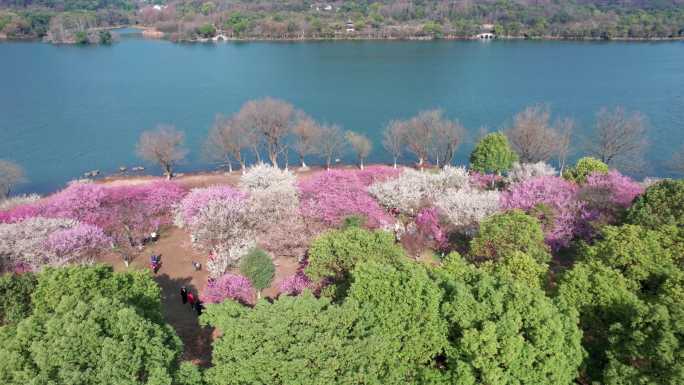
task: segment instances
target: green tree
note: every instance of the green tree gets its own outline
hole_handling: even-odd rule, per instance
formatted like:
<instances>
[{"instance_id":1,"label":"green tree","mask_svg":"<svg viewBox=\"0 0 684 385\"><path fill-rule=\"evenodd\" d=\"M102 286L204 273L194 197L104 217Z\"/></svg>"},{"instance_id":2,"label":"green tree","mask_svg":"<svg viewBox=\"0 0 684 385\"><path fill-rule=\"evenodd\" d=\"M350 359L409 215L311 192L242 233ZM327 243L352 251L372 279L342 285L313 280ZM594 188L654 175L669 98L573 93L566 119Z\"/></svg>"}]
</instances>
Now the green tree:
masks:
<instances>
[{"instance_id":1,"label":"green tree","mask_svg":"<svg viewBox=\"0 0 684 385\"><path fill-rule=\"evenodd\" d=\"M580 184L584 183L589 175L595 173L608 173L609 169L608 165L598 159L591 157L583 157L576 162L575 166L567 167L563 173L563 178L570 181Z\"/></svg>"},{"instance_id":2,"label":"green tree","mask_svg":"<svg viewBox=\"0 0 684 385\"><path fill-rule=\"evenodd\" d=\"M67 296L62 299L51 314L36 313L22 321L17 325L0 328L0 383L9 385L42 384L76 384L101 385L170 384L176 369L182 344L170 326L158 324L143 317L134 309L119 301L108 298L99 298L86 302L82 301L76 296Z\"/></svg>"},{"instance_id":3,"label":"green tree","mask_svg":"<svg viewBox=\"0 0 684 385\"><path fill-rule=\"evenodd\" d=\"M358 262L365 261L393 262L404 256L404 250L396 243L392 234L384 231L371 231L356 227L349 227L342 230L331 230L321 235L313 241L309 250L309 264L306 269L306 274L314 280L318 280L329 277L336 278L344 278L355 266Z\"/></svg>"},{"instance_id":4,"label":"green tree","mask_svg":"<svg viewBox=\"0 0 684 385\"><path fill-rule=\"evenodd\" d=\"M632 290L636 292L648 290L657 284L660 276L671 269L675 269L674 258L671 249L667 247L671 242L666 234L650 230L635 225L607 226L602 229L602 239L591 246L585 248L581 253L581 258L586 261L598 261L604 265L617 271L631 283Z\"/></svg>"},{"instance_id":5,"label":"green tree","mask_svg":"<svg viewBox=\"0 0 684 385\"><path fill-rule=\"evenodd\" d=\"M491 133L487 135L478 142L470 156L470 168L481 173L494 173L501 174L507 172L511 167L514 162L518 160L518 156L511 148L507 138L504 133Z\"/></svg>"},{"instance_id":6,"label":"green tree","mask_svg":"<svg viewBox=\"0 0 684 385\"><path fill-rule=\"evenodd\" d=\"M27 317L31 314L32 308L31 295L35 288L37 283L36 276L32 273L25 273L23 274L7 274L0 276L0 306L0 326L7 324L15 324Z\"/></svg>"},{"instance_id":7,"label":"green tree","mask_svg":"<svg viewBox=\"0 0 684 385\"><path fill-rule=\"evenodd\" d=\"M253 286L257 291L258 298L260 298L262 290L269 287L271 284L275 274L275 266L270 255L261 249L255 248L241 259L240 266L240 272L251 281Z\"/></svg>"},{"instance_id":8,"label":"green tree","mask_svg":"<svg viewBox=\"0 0 684 385\"><path fill-rule=\"evenodd\" d=\"M684 382L684 368L679 364L684 356L684 347L681 338L684 327L684 288L682 271L672 268L658 274L657 284L651 280L651 287L646 291L624 276L620 271L605 265L599 260L578 263L563 276L559 284L559 302L574 308L580 313L580 324L584 332L583 345L589 354L583 366L586 382L609 384L675 384Z\"/></svg>"},{"instance_id":9,"label":"green tree","mask_svg":"<svg viewBox=\"0 0 684 385\"><path fill-rule=\"evenodd\" d=\"M148 270L139 270L128 272L113 272L112 266L102 265L94 266L77 266L65 268L48 268L41 272L38 278L38 284L33 293L32 299L35 313L48 313L54 310L64 296L74 296L83 301L89 301L101 297L111 298L132 306L145 317L156 322L162 322L161 304L160 300L161 294L159 287L154 281Z\"/></svg>"},{"instance_id":10,"label":"green tree","mask_svg":"<svg viewBox=\"0 0 684 385\"><path fill-rule=\"evenodd\" d=\"M354 313L331 304L328 299L316 299L309 291L298 297L282 296L273 302L259 301L254 308L247 308L233 301L226 301L217 305L209 305L200 319L201 324L214 326L221 331L221 336L213 343L212 358L212 367L206 370L205 379L209 385L259 385L263 384L278 385L323 385L355 382L341 380L345 372L354 375L354 370L350 369L354 351L349 342L348 334L356 318Z\"/></svg>"},{"instance_id":11,"label":"green tree","mask_svg":"<svg viewBox=\"0 0 684 385\"><path fill-rule=\"evenodd\" d=\"M575 312L557 305L540 290L519 282L506 280L497 276L466 267L461 264L454 275L454 265L438 274L445 291L445 298L442 308L442 313L448 324L450 345L445 351L446 361L446 370L442 377L445 382L456 384L572 384L577 374L577 370L582 360L581 333L577 326L577 318Z\"/></svg>"},{"instance_id":12,"label":"green tree","mask_svg":"<svg viewBox=\"0 0 684 385\"><path fill-rule=\"evenodd\" d=\"M187 361L183 361L175 375L174 385L204 385L205 383L203 377L202 370L196 365Z\"/></svg>"},{"instance_id":13,"label":"green tree","mask_svg":"<svg viewBox=\"0 0 684 385\"><path fill-rule=\"evenodd\" d=\"M528 254L537 262L543 264L548 263L551 258L548 247L544 241L544 234L538 219L530 216L519 210L513 210L496 214L481 222L479 231L470 244L470 255L476 260L492 260L496 261L504 259L516 251Z\"/></svg>"},{"instance_id":14,"label":"green tree","mask_svg":"<svg viewBox=\"0 0 684 385\"><path fill-rule=\"evenodd\" d=\"M677 227L681 229L684 228L684 180L664 180L647 188L644 194L638 197L627 213L627 222L644 226L652 229L656 229L662 226L668 225Z\"/></svg>"},{"instance_id":15,"label":"green tree","mask_svg":"<svg viewBox=\"0 0 684 385\"><path fill-rule=\"evenodd\" d=\"M358 313L358 318L352 331L358 354L364 357L366 377L364 383L391 384L415 383L422 371L431 366L436 357L448 347L447 326L440 314L442 295L440 288L428 274L424 266L411 262L398 263L394 265L381 264L374 262L359 263L352 273L353 281L343 307L354 309L353 313Z\"/></svg>"},{"instance_id":16,"label":"green tree","mask_svg":"<svg viewBox=\"0 0 684 385\"><path fill-rule=\"evenodd\" d=\"M547 277L549 270L548 264L539 262L528 254L518 251L513 251L500 261L487 261L479 266L480 269L505 278L515 280L536 288L545 288L547 281Z\"/></svg>"},{"instance_id":17,"label":"green tree","mask_svg":"<svg viewBox=\"0 0 684 385\"><path fill-rule=\"evenodd\" d=\"M211 38L215 36L216 34L216 29L214 25L210 23L207 23L197 27L196 31L199 36L203 38Z\"/></svg>"}]
</instances>

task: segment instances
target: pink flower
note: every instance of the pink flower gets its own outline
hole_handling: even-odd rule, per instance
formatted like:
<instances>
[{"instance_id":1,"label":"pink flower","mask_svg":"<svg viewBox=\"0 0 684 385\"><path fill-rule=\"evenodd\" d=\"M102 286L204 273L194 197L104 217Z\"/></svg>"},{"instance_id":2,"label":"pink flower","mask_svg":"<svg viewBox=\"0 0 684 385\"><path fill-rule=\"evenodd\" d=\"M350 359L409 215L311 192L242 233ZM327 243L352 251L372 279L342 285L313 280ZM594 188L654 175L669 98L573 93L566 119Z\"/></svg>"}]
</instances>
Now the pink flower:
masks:
<instances>
[{"instance_id":1,"label":"pink flower","mask_svg":"<svg viewBox=\"0 0 684 385\"><path fill-rule=\"evenodd\" d=\"M542 205L551 210L553 215L553 223L546 232L546 242L555 250L568 246L569 242L576 236L589 236L591 232L590 221L596 218L596 214L588 210L585 203L578 199L578 186L561 178L553 176L542 176L514 184L510 187L509 191L503 193L501 199L501 209L508 209L518 208L528 212L538 211Z\"/></svg>"},{"instance_id":2,"label":"pink flower","mask_svg":"<svg viewBox=\"0 0 684 385\"><path fill-rule=\"evenodd\" d=\"M305 289L314 287L310 278L308 278L303 272L299 271L297 273L291 276L285 278L280 284L278 289L281 294L291 295L295 296L301 294Z\"/></svg>"},{"instance_id":3,"label":"pink flower","mask_svg":"<svg viewBox=\"0 0 684 385\"><path fill-rule=\"evenodd\" d=\"M392 218L388 215L368 193L367 187L359 177L356 171L344 170L331 170L318 173L309 178L299 182L300 200L300 209L303 217L318 219L329 225L338 225L344 217L352 215L360 215L365 216L367 220L366 224L371 227L380 227L393 222ZM368 182L370 173L365 173L364 177Z\"/></svg>"},{"instance_id":4,"label":"pink flower","mask_svg":"<svg viewBox=\"0 0 684 385\"><path fill-rule=\"evenodd\" d=\"M202 300L208 303L220 303L228 299L232 299L246 304L250 304L254 302L254 290L249 279L243 276L229 273L227 273L214 280L208 281L207 285L202 294Z\"/></svg>"},{"instance_id":5,"label":"pink flower","mask_svg":"<svg viewBox=\"0 0 684 385\"><path fill-rule=\"evenodd\" d=\"M434 240L438 249L442 250L447 248L448 244L447 236L440 224L437 208L431 207L422 209L417 216L415 221L418 231L428 236Z\"/></svg>"},{"instance_id":6,"label":"pink flower","mask_svg":"<svg viewBox=\"0 0 684 385\"><path fill-rule=\"evenodd\" d=\"M228 186L213 186L210 187L191 190L180 203L179 210L182 221L186 224L190 224L201 209L207 206L209 202L214 200L239 199L246 199L247 194Z\"/></svg>"},{"instance_id":7,"label":"pink flower","mask_svg":"<svg viewBox=\"0 0 684 385\"><path fill-rule=\"evenodd\" d=\"M60 256L76 255L80 255L106 247L112 242L99 227L86 224L79 224L75 227L56 231L49 235L45 243L45 248L50 251Z\"/></svg>"},{"instance_id":8,"label":"pink flower","mask_svg":"<svg viewBox=\"0 0 684 385\"><path fill-rule=\"evenodd\" d=\"M497 183L503 180L501 176L494 174L482 174L476 171L471 173L469 178L471 185L475 186L481 189L491 189L495 187Z\"/></svg>"}]
</instances>

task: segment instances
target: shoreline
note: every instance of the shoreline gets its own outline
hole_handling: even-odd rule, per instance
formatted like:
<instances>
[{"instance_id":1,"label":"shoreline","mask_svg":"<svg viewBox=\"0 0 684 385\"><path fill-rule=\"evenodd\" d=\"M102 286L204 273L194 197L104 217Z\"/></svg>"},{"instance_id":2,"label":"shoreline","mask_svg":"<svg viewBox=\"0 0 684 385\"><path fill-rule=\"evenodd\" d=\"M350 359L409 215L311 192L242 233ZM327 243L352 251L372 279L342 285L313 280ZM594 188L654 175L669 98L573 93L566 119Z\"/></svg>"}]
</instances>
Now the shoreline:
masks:
<instances>
[{"instance_id":1,"label":"shoreline","mask_svg":"<svg viewBox=\"0 0 684 385\"><path fill-rule=\"evenodd\" d=\"M140 30L143 39L154 40L164 40L180 44L195 43L248 42L335 42L358 41L391 41L396 42L407 41L481 41L482 39L470 36L447 35L439 37L419 35L398 37L388 36L374 36L370 34L353 33L353 35L340 33L339 36L313 37L245 37L224 36L211 38L175 40L169 38L169 34L159 31L155 27L140 25L116 25L118 26L92 28L93 31L114 31L127 28ZM596 37L573 37L551 36L530 37L526 36L501 36L488 41L541 41L606 42L671 42L684 41L684 36L662 37L614 37L610 38ZM41 38L12 38L0 33L0 42L42 42L57 45L72 45L76 43L50 43Z\"/></svg>"}]
</instances>

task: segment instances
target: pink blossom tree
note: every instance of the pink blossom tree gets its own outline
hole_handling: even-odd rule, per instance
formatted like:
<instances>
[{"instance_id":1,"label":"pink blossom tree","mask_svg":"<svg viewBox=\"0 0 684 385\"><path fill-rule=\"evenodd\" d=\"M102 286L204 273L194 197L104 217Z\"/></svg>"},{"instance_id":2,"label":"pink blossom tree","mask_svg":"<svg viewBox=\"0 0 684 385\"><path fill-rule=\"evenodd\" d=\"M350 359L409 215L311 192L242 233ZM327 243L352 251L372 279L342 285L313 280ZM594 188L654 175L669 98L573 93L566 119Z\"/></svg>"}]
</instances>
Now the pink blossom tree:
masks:
<instances>
[{"instance_id":1,"label":"pink blossom tree","mask_svg":"<svg viewBox=\"0 0 684 385\"><path fill-rule=\"evenodd\" d=\"M254 290L250 281L245 276L227 273L215 279L208 281L204 290L201 295L202 300L208 303L220 303L228 299L235 300L246 304L250 304L254 302Z\"/></svg>"},{"instance_id":2,"label":"pink blossom tree","mask_svg":"<svg viewBox=\"0 0 684 385\"><path fill-rule=\"evenodd\" d=\"M595 214L588 210L586 204L578 199L578 186L559 177L551 176L542 176L511 185L510 190L503 193L501 199L501 208L506 209L513 209L517 208L532 214L550 211L552 223L545 231L546 242L555 250L566 247L574 236L588 236L590 232L589 221L595 219ZM539 218L543 222L549 218Z\"/></svg>"},{"instance_id":3,"label":"pink blossom tree","mask_svg":"<svg viewBox=\"0 0 684 385\"><path fill-rule=\"evenodd\" d=\"M209 202L214 200L245 199L248 195L240 191L229 186L212 186L204 188L197 188L190 191L180 202L177 209L176 220L176 224L182 227L186 226L192 223L199 212L202 208L206 207Z\"/></svg>"},{"instance_id":4,"label":"pink blossom tree","mask_svg":"<svg viewBox=\"0 0 684 385\"><path fill-rule=\"evenodd\" d=\"M298 272L290 276L285 278L280 284L278 288L279 293L282 294L295 296L301 294L305 289L309 289L313 288L313 283L310 278L306 276L303 272Z\"/></svg>"},{"instance_id":5,"label":"pink blossom tree","mask_svg":"<svg viewBox=\"0 0 684 385\"><path fill-rule=\"evenodd\" d=\"M418 232L434 242L436 250L445 250L448 246L448 238L440 223L438 211L435 207L428 207L422 209L418 214L415 221Z\"/></svg>"},{"instance_id":6,"label":"pink blossom tree","mask_svg":"<svg viewBox=\"0 0 684 385\"><path fill-rule=\"evenodd\" d=\"M644 191L644 187L630 178L621 174L616 170L612 170L607 173L593 173L588 176L585 183L580 187L579 194L579 198L587 204L587 208L597 216L599 224L613 224L617 222L622 212L629 207L637 196L641 195Z\"/></svg>"},{"instance_id":7,"label":"pink blossom tree","mask_svg":"<svg viewBox=\"0 0 684 385\"><path fill-rule=\"evenodd\" d=\"M329 225L339 225L344 217L352 215L361 215L367 218L366 224L371 227L381 227L394 221L387 214L368 193L367 187L354 171L332 170L318 173L299 182L300 200L300 209L303 216L307 218L319 220Z\"/></svg>"}]
</instances>

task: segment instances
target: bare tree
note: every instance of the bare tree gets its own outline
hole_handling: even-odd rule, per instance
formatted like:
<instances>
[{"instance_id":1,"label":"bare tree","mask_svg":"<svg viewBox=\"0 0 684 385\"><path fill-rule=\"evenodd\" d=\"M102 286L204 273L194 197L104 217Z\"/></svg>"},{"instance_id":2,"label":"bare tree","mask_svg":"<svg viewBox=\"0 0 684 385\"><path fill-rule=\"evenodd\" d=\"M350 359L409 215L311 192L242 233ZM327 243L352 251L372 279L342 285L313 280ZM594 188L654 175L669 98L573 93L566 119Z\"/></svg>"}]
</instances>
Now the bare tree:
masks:
<instances>
[{"instance_id":1,"label":"bare tree","mask_svg":"<svg viewBox=\"0 0 684 385\"><path fill-rule=\"evenodd\" d=\"M321 136L321 127L315 120L302 112L297 112L297 121L292 130L293 136L293 148L300 158L301 168L307 168L305 161L305 156L314 153Z\"/></svg>"},{"instance_id":2,"label":"bare tree","mask_svg":"<svg viewBox=\"0 0 684 385\"><path fill-rule=\"evenodd\" d=\"M395 170L397 167L397 162L403 151L406 142L405 140L406 126L405 122L399 121L391 121L387 126L383 132L383 138L382 143L385 150L391 154L393 158L393 163Z\"/></svg>"},{"instance_id":3,"label":"bare tree","mask_svg":"<svg viewBox=\"0 0 684 385\"><path fill-rule=\"evenodd\" d=\"M239 163L242 172L245 173L246 164L242 153L250 144L242 126L237 123L235 119L218 115L212 127L204 144L203 150L205 157L210 160L218 162L228 168L229 172L233 172L232 165L233 160Z\"/></svg>"},{"instance_id":4,"label":"bare tree","mask_svg":"<svg viewBox=\"0 0 684 385\"><path fill-rule=\"evenodd\" d=\"M556 121L554 125L559 135L556 154L560 175L562 175L569 155L571 150L571 142L572 136L575 126L574 120L570 118L565 118Z\"/></svg>"},{"instance_id":5,"label":"bare tree","mask_svg":"<svg viewBox=\"0 0 684 385\"><path fill-rule=\"evenodd\" d=\"M542 104L538 104L527 108L515 115L513 125L505 132L513 148L519 154L521 163L536 163L541 161L546 162L550 159L557 153L560 136L558 132L550 125L550 111L547 105Z\"/></svg>"},{"instance_id":6,"label":"bare tree","mask_svg":"<svg viewBox=\"0 0 684 385\"><path fill-rule=\"evenodd\" d=\"M682 145L678 151L673 154L672 158L669 162L668 167L673 171L680 174L684 174L684 145Z\"/></svg>"},{"instance_id":7,"label":"bare tree","mask_svg":"<svg viewBox=\"0 0 684 385\"><path fill-rule=\"evenodd\" d=\"M350 144L355 153L356 153L360 169L364 170L364 161L368 156L372 149L372 142L365 136L361 134L350 131L346 132L346 138Z\"/></svg>"},{"instance_id":8,"label":"bare tree","mask_svg":"<svg viewBox=\"0 0 684 385\"><path fill-rule=\"evenodd\" d=\"M345 144L345 137L340 127L336 125L323 125L321 129L321 137L319 143L319 152L326 160L326 169L329 170L331 166L333 158L339 155Z\"/></svg>"},{"instance_id":9,"label":"bare tree","mask_svg":"<svg viewBox=\"0 0 684 385\"><path fill-rule=\"evenodd\" d=\"M274 167L278 167L278 156L285 151L286 144L285 139L292 129L295 112L294 107L290 104L281 100L270 98L260 99L262 100L250 101L244 104L236 116L237 121L244 127L251 131L260 135L265 145L270 161Z\"/></svg>"},{"instance_id":10,"label":"bare tree","mask_svg":"<svg viewBox=\"0 0 684 385\"><path fill-rule=\"evenodd\" d=\"M183 146L185 136L183 132L177 130L174 126L168 125L159 125L155 130L145 131L141 134L137 146L137 154L146 161L158 163L163 169L168 179L171 179L173 175L173 168L177 163L185 158L187 151Z\"/></svg>"},{"instance_id":11,"label":"bare tree","mask_svg":"<svg viewBox=\"0 0 684 385\"><path fill-rule=\"evenodd\" d=\"M611 166L634 170L640 167L647 144L646 136L648 124L645 117L640 112L636 111L629 114L621 107L615 107L612 111L604 107L598 112L595 127L595 135L588 144L589 151L594 156Z\"/></svg>"},{"instance_id":12,"label":"bare tree","mask_svg":"<svg viewBox=\"0 0 684 385\"><path fill-rule=\"evenodd\" d=\"M451 164L457 149L462 142L465 136L465 130L459 121L452 121L443 117L441 110L434 110L429 113L434 114L433 125L433 139L432 150L434 158L438 167L441 165L444 166Z\"/></svg>"},{"instance_id":13,"label":"bare tree","mask_svg":"<svg viewBox=\"0 0 684 385\"><path fill-rule=\"evenodd\" d=\"M406 122L406 133L405 137L408 150L414 154L418 159L418 163L419 167L423 168L424 164L428 157L433 144L434 136L433 123L434 125L435 116L434 111L422 111L417 115Z\"/></svg>"},{"instance_id":14,"label":"bare tree","mask_svg":"<svg viewBox=\"0 0 684 385\"><path fill-rule=\"evenodd\" d=\"M18 165L10 161L0 159L0 199L8 198L10 194L15 186L26 181L25 175L23 169Z\"/></svg>"}]
</instances>

